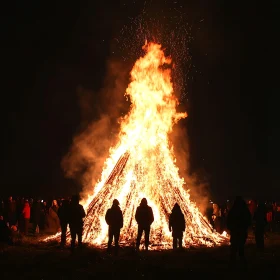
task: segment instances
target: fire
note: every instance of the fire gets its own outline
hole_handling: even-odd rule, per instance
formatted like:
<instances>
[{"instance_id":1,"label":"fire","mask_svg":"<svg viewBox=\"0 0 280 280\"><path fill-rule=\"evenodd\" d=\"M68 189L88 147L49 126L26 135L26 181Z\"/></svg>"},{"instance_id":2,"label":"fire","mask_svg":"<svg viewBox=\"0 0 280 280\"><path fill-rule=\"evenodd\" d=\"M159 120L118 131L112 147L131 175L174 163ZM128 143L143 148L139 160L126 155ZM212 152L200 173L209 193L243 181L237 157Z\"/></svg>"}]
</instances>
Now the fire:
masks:
<instances>
[{"instance_id":1,"label":"fire","mask_svg":"<svg viewBox=\"0 0 280 280\"><path fill-rule=\"evenodd\" d=\"M154 248L170 248L172 244L172 236L168 226L169 215L175 203L179 204L185 216L187 226L184 235L183 246L198 245L212 246L223 241L224 237L214 232L210 225L200 212L195 204L190 199L189 191L185 190L185 180L179 176L178 169L171 144L168 137L172 130L173 125L183 118L187 117L187 113L178 113L176 109L178 102L174 94L171 78L171 58L165 56L160 44L146 42L143 48L146 54L137 60L131 72L131 80L125 94L131 101L131 108L129 113L121 119L121 126L119 136L119 141L116 147L111 148L109 157L105 162L100 181L96 184L92 195L82 202L87 212L84 224L83 240L97 246L107 243L107 236L108 226L105 221L105 213L111 206L113 199L118 199L124 216L124 225L121 231L120 243L127 244L134 244L137 233L137 224L135 220L135 211L142 198L146 197L153 210L155 220L151 227L150 241Z\"/></svg>"},{"instance_id":2,"label":"fire","mask_svg":"<svg viewBox=\"0 0 280 280\"><path fill-rule=\"evenodd\" d=\"M228 233L225 231L222 232L224 233L220 234L224 237L228 237Z\"/></svg>"},{"instance_id":3,"label":"fire","mask_svg":"<svg viewBox=\"0 0 280 280\"><path fill-rule=\"evenodd\" d=\"M155 219L151 229L151 243L156 246L170 247L172 238L168 228L168 217L175 203L178 202L186 218L187 227L184 237L184 246L202 244L209 246L221 242L223 238L218 234L213 232L211 227L193 202L191 202L189 192L184 189L184 179L180 178L172 148L168 136L172 131L173 125L183 118L187 117L187 113L178 113L176 109L178 102L174 95L170 69L171 58L165 56L160 44L146 42L143 48L147 54L137 60L131 72L131 81L125 93L131 100L131 110L121 121L121 126L118 145L110 150L110 156L105 162L101 178L94 189L94 193L83 203L88 212L85 219L83 241L96 245L101 245L107 241L107 233L108 227L104 219L106 211L111 205L114 198L118 199L124 216L124 226L121 231L120 241L128 245L135 242L137 231L137 225L135 219L135 211L142 198L146 197L153 210Z\"/></svg>"}]
</instances>

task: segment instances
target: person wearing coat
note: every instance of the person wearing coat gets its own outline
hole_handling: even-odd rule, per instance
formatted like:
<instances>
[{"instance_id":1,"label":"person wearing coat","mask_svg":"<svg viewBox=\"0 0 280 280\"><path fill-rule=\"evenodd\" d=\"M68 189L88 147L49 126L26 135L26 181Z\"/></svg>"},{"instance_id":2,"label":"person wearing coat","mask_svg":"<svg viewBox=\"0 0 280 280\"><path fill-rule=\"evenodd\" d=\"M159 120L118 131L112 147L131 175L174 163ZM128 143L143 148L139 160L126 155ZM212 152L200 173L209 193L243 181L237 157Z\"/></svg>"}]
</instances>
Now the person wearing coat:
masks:
<instances>
[{"instance_id":1,"label":"person wearing coat","mask_svg":"<svg viewBox=\"0 0 280 280\"><path fill-rule=\"evenodd\" d=\"M178 244L181 250L182 248L183 233L185 230L185 219L180 207L178 203L175 203L169 218L169 230L172 231L173 243L173 249L177 249Z\"/></svg>"}]
</instances>

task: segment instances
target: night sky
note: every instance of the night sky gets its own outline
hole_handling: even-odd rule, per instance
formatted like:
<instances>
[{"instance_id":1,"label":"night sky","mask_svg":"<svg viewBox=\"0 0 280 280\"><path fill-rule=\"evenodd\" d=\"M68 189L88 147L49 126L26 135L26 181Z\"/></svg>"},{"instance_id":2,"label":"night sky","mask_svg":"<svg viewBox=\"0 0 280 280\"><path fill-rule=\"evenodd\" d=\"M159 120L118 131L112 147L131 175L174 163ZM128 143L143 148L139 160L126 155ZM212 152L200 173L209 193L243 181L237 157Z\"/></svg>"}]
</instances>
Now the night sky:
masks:
<instances>
[{"instance_id":1,"label":"night sky","mask_svg":"<svg viewBox=\"0 0 280 280\"><path fill-rule=\"evenodd\" d=\"M65 178L61 165L61 160L69 151L74 135L80 130L82 118L86 118L80 109L77 89L81 87L97 93L102 86L106 73L106 66L112 55L114 38L119 38L120 30L143 11L143 1L121 1L112 5L105 1L98 4L93 1L60 1L55 5L50 5L48 1L30 1L30 2L9 7L4 18L5 26L4 39L2 36L2 52L4 63L4 88L2 92L1 112L2 118L1 195L58 195L71 194L80 188L79 184ZM251 7L242 7L235 1L197 1L193 1L147 1L157 17L156 9L165 10L168 19L168 8L174 6L176 2L180 11L186 14L186 20L192 27L189 51L192 57L192 63L198 71L190 70L187 88L187 97L182 101L188 109L189 116L185 123L188 130L190 149L190 161L191 169L207 175L212 195L220 199L240 194L249 197L267 196L273 198L279 194L276 183L272 183L268 170L268 134L266 122L267 110L266 104L257 82L260 76L258 63L255 59L258 55L257 50L251 47L258 43L259 32L256 11ZM90 114L88 121L97 119L104 104L100 101L99 109ZM98 104L98 94L94 100Z\"/></svg>"}]
</instances>

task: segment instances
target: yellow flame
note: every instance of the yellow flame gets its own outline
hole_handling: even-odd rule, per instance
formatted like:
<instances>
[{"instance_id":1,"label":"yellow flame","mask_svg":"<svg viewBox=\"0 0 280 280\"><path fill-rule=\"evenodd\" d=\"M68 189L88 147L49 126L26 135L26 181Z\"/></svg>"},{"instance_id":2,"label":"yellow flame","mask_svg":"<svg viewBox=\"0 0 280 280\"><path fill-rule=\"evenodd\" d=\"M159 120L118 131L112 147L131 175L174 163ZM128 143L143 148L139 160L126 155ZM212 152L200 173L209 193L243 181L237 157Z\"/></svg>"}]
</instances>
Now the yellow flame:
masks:
<instances>
[{"instance_id":1,"label":"yellow flame","mask_svg":"<svg viewBox=\"0 0 280 280\"><path fill-rule=\"evenodd\" d=\"M222 232L224 233L220 234L224 237L228 237L228 233L225 231Z\"/></svg>"},{"instance_id":2,"label":"yellow flame","mask_svg":"<svg viewBox=\"0 0 280 280\"><path fill-rule=\"evenodd\" d=\"M122 119L118 145L110 149L110 156L105 162L101 178L94 188L93 192L83 204L88 213L85 219L83 241L96 245L100 245L106 242L108 226L105 221L105 213L111 206L113 199L118 199L124 216L124 226L121 231L120 243L131 244L135 241L137 233L137 225L135 219L135 211L142 198L146 197L153 210L155 220L152 225L150 241L157 248L161 247L166 248L171 246L172 237L168 227L168 219L175 202L179 204L185 216L187 226L184 235L184 246L203 244L207 246L212 246L221 242L224 238L217 233L213 232L212 228L196 207L195 203L191 202L189 193L184 188L184 179L180 177L176 165L172 147L168 137L172 130L173 125L181 119L187 117L187 113L177 113L176 108L179 102L174 95L170 69L171 59L165 56L160 44L146 42L143 48L147 54L137 60L131 72L131 81L125 93L131 100L131 108L129 113Z\"/></svg>"}]
</instances>

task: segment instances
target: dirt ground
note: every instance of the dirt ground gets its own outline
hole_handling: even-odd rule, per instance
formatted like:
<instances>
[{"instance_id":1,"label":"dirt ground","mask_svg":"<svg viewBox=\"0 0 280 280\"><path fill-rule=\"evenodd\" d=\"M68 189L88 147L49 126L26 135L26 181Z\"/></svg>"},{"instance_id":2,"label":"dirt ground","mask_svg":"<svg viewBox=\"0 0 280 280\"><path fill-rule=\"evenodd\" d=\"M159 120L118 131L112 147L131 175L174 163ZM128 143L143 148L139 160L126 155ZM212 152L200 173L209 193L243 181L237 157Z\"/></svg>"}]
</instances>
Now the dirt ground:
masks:
<instances>
[{"instance_id":1,"label":"dirt ground","mask_svg":"<svg viewBox=\"0 0 280 280\"><path fill-rule=\"evenodd\" d=\"M266 240L266 249L264 255L257 254L254 244L252 235L249 236L246 247L247 266L246 270L239 261L234 268L229 265L229 246L222 246L214 248L191 248L176 252L170 250L164 251L135 252L134 248L126 247L122 247L118 256L114 256L108 255L104 249L99 249L85 246L71 254L69 248L60 249L57 243L40 243L33 237L27 237L18 244L6 247L4 251L0 255L0 279L89 279L94 279L98 277L106 279L165 279L177 277L182 278L196 277L196 279L202 279L206 277L214 277L219 276L228 279L244 278L251 279L251 277L258 279L272 276L276 277L280 271L280 234L273 233L269 233Z\"/></svg>"}]
</instances>

